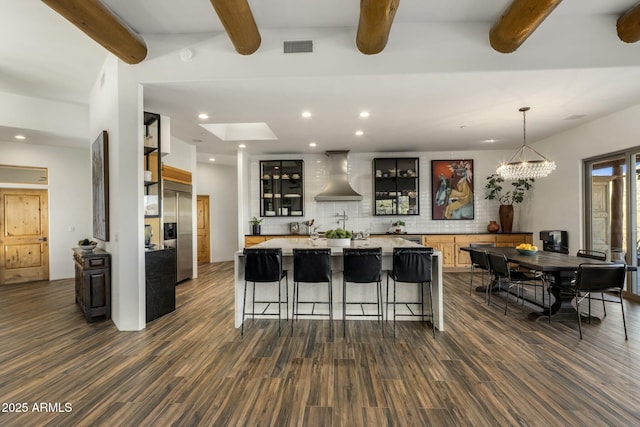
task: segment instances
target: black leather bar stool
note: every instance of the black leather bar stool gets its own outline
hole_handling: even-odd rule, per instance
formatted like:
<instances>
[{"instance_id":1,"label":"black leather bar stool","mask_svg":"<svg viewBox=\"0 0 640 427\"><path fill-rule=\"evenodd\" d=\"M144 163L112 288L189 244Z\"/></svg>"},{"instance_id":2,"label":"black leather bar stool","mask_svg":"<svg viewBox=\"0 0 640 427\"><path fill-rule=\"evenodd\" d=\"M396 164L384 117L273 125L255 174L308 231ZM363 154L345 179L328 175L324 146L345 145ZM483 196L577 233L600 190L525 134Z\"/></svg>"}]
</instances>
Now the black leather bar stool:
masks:
<instances>
[{"instance_id":1,"label":"black leather bar stool","mask_svg":"<svg viewBox=\"0 0 640 427\"><path fill-rule=\"evenodd\" d=\"M329 311L328 315L329 319L329 324L330 336L333 336L333 308L332 285L331 252L331 248L305 249L297 249L293 248L294 270L293 311L292 318L298 319L299 313L299 303L308 304L314 304L311 313L306 313L303 315L320 316L327 316L322 313L315 313L315 304L327 304ZM300 301L299 292L300 283L327 283L327 301L307 300ZM291 326L291 335L293 335L293 320Z\"/></svg>"},{"instance_id":2,"label":"black leather bar stool","mask_svg":"<svg viewBox=\"0 0 640 427\"><path fill-rule=\"evenodd\" d=\"M384 337L382 297L382 284L381 280L382 272L382 250L379 246L378 248L343 248L343 336L346 336L346 329L347 305L359 305L361 308L361 314L351 314L348 316L369 316L364 309L364 305L369 304L376 304L377 308L376 315L381 326L383 338ZM376 302L347 302L347 283L363 284L372 283L376 283Z\"/></svg>"},{"instance_id":3,"label":"black leather bar stool","mask_svg":"<svg viewBox=\"0 0 640 427\"><path fill-rule=\"evenodd\" d=\"M278 333L280 336L281 308L282 303L286 303L286 319L289 319L288 310L288 277L287 270L282 270L282 251L280 248L266 249L256 249L246 248L244 251L244 276L245 280L241 334L243 336L245 316L250 314L254 320L256 315L266 315L271 304L277 304L278 308ZM278 285L278 300L256 301L256 283L275 283L276 281ZM247 282L253 282L253 289L252 308L251 312L246 312L247 292ZM282 301L281 290L281 281L285 277L285 302ZM260 312L256 313L255 308L256 303L268 305Z\"/></svg>"},{"instance_id":4,"label":"black leather bar stool","mask_svg":"<svg viewBox=\"0 0 640 427\"><path fill-rule=\"evenodd\" d=\"M424 308L424 284L428 284L430 298L432 327L433 335L435 339L435 317L433 307L432 278L432 262L431 257L433 253L433 248L423 247L417 248L394 248L393 253L393 270L387 274L387 321L388 319L388 312L389 298L388 300L389 277L394 281L393 297L394 315L393 322L394 338L395 336L395 325L397 316L421 316L423 321L425 317ZM415 283L419 284L420 290L420 302L397 302L396 297L396 287L398 282L403 283ZM397 315L397 304L406 305L410 312L410 314ZM408 304L419 304L422 311L418 314L413 313Z\"/></svg>"}]
</instances>

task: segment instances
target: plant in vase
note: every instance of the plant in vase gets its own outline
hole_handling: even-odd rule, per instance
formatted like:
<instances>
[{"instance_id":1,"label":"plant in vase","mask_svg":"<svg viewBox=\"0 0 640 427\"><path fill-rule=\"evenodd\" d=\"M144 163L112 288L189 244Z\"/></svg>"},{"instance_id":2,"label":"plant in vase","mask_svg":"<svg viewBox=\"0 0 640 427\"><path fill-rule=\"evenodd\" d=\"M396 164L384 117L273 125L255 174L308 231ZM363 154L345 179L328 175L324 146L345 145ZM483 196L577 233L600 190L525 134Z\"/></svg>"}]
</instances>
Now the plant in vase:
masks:
<instances>
[{"instance_id":1,"label":"plant in vase","mask_svg":"<svg viewBox=\"0 0 640 427\"><path fill-rule=\"evenodd\" d=\"M351 242L351 239L353 236L352 232L341 228L327 230L324 234L324 236L327 240L327 244L330 246L349 246Z\"/></svg>"},{"instance_id":2,"label":"plant in vase","mask_svg":"<svg viewBox=\"0 0 640 427\"><path fill-rule=\"evenodd\" d=\"M522 178L511 182L512 188L505 192L503 188L504 178L497 174L492 174L486 178L488 182L485 186L486 192L485 199L496 200L500 203L499 214L502 232L511 232L513 223L513 205L524 201L526 192L533 187L534 178Z\"/></svg>"},{"instance_id":3,"label":"plant in vase","mask_svg":"<svg viewBox=\"0 0 640 427\"><path fill-rule=\"evenodd\" d=\"M250 221L249 221L252 227L252 234L255 235L259 235L261 232L261 227L260 225L264 218L258 219L256 216L252 217Z\"/></svg>"},{"instance_id":4,"label":"plant in vase","mask_svg":"<svg viewBox=\"0 0 640 427\"><path fill-rule=\"evenodd\" d=\"M398 220L392 223L392 232L397 233L403 233L405 224L405 222L401 220Z\"/></svg>"}]
</instances>

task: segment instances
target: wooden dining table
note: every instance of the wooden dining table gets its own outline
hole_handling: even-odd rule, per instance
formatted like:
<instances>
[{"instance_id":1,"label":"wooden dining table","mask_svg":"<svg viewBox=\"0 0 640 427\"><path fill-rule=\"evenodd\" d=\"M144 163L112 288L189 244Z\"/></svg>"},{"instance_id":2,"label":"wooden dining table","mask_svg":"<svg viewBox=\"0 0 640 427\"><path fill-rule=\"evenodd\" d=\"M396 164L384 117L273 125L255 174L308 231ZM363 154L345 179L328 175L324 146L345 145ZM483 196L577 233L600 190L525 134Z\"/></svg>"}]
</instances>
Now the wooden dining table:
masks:
<instances>
[{"instance_id":1,"label":"wooden dining table","mask_svg":"<svg viewBox=\"0 0 640 427\"><path fill-rule=\"evenodd\" d=\"M539 312L534 312L529 315L530 320L549 320L549 315L554 320L560 321L567 320L575 320L578 314L572 303L574 296L570 293L562 291L571 285L579 265L584 263L601 264L611 264L607 261L602 261L547 251L539 251L532 255L522 255L515 248L503 247L484 247L480 249L487 252L506 256L508 261L521 267L541 273L544 281L549 285L551 293L554 297L554 302ZM465 247L460 249L465 251L478 250L478 248ZM627 266L628 271L633 270L636 267ZM600 320L592 317L592 320Z\"/></svg>"}]
</instances>

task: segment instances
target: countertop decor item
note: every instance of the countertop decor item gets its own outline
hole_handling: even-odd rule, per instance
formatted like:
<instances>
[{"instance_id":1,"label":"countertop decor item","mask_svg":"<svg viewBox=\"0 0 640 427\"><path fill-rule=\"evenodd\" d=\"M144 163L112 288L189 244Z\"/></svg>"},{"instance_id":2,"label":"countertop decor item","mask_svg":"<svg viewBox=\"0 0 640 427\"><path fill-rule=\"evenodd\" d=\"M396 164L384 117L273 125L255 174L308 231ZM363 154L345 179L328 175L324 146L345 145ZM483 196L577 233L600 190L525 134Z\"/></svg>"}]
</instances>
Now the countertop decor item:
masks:
<instances>
[{"instance_id":1,"label":"countertop decor item","mask_svg":"<svg viewBox=\"0 0 640 427\"><path fill-rule=\"evenodd\" d=\"M503 233L508 233L512 231L513 219L513 204L524 202L525 193L533 187L534 178L524 178L512 181L510 185L514 188L503 193L503 184L505 180L503 177L497 174L492 174L486 178L488 182L485 186L486 192L485 199L494 200L498 200L500 204L499 213L502 230Z\"/></svg>"},{"instance_id":2,"label":"countertop decor item","mask_svg":"<svg viewBox=\"0 0 640 427\"><path fill-rule=\"evenodd\" d=\"M255 235L260 235L261 231L261 227L260 225L263 220L263 218L259 219L255 216L253 216L250 221L249 221L252 227L252 234Z\"/></svg>"},{"instance_id":3,"label":"countertop decor item","mask_svg":"<svg viewBox=\"0 0 640 427\"><path fill-rule=\"evenodd\" d=\"M536 250L518 249L516 249L518 253L522 255L529 256L535 255L538 251Z\"/></svg>"},{"instance_id":4,"label":"countertop decor item","mask_svg":"<svg viewBox=\"0 0 640 427\"><path fill-rule=\"evenodd\" d=\"M82 251L85 254L93 252L93 251L97 246L97 242L93 241L91 241L88 239L83 239L78 242L78 246Z\"/></svg>"},{"instance_id":5,"label":"countertop decor item","mask_svg":"<svg viewBox=\"0 0 640 427\"><path fill-rule=\"evenodd\" d=\"M500 225L495 221L490 221L487 227L487 231L491 233L497 233L499 230L500 229Z\"/></svg>"}]
</instances>

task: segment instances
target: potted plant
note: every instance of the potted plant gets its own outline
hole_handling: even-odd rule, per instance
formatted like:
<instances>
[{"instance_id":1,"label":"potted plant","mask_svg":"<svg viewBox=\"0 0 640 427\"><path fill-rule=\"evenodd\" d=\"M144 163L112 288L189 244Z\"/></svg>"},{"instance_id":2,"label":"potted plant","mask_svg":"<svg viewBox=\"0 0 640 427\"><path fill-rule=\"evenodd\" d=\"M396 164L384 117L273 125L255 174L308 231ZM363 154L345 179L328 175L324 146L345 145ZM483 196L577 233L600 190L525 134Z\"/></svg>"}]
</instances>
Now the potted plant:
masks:
<instances>
[{"instance_id":1,"label":"potted plant","mask_svg":"<svg viewBox=\"0 0 640 427\"><path fill-rule=\"evenodd\" d=\"M405 222L401 220L398 220L392 223L392 228L394 233L403 233L404 229L402 228L405 226Z\"/></svg>"},{"instance_id":2,"label":"potted plant","mask_svg":"<svg viewBox=\"0 0 640 427\"><path fill-rule=\"evenodd\" d=\"M524 201L525 193L533 187L534 178L523 178L511 181L512 188L507 191L503 189L504 178L497 174L492 174L486 178L488 181L485 186L486 192L485 199L496 200L500 203L499 214L502 232L511 232L513 223L513 204L521 203Z\"/></svg>"},{"instance_id":3,"label":"potted plant","mask_svg":"<svg viewBox=\"0 0 640 427\"><path fill-rule=\"evenodd\" d=\"M253 216L250 221L249 221L252 227L252 234L255 235L260 235L261 231L261 227L260 225L263 220L263 218L259 219L255 216Z\"/></svg>"},{"instance_id":4,"label":"potted plant","mask_svg":"<svg viewBox=\"0 0 640 427\"><path fill-rule=\"evenodd\" d=\"M350 246L351 243L352 233L351 231L343 230L341 227L336 229L332 229L325 231L324 235L327 240L328 246Z\"/></svg>"}]
</instances>

